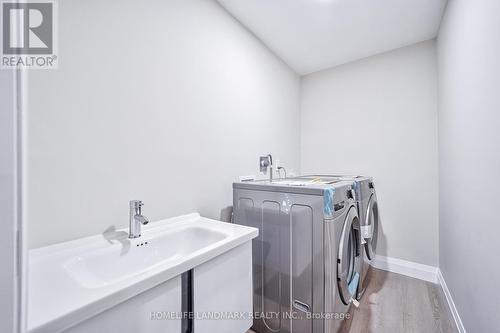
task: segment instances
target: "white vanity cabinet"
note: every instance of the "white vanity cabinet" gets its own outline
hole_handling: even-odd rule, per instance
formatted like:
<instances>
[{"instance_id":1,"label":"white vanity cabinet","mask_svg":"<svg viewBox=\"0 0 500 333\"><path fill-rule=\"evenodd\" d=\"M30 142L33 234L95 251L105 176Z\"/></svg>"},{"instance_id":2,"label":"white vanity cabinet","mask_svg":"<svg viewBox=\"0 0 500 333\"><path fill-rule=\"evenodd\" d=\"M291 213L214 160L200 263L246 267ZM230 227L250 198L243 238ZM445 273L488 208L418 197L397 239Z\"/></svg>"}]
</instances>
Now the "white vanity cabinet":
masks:
<instances>
[{"instance_id":1,"label":"white vanity cabinet","mask_svg":"<svg viewBox=\"0 0 500 333\"><path fill-rule=\"evenodd\" d=\"M194 320L193 321L193 333L244 333L252 326L251 312L253 307L252 302L252 252L251 241L248 242L193 268L192 283ZM177 276L81 323L65 331L71 333L106 332L139 333L181 333L181 321L179 317L167 317L173 314L180 314L182 309L181 302L181 277Z\"/></svg>"},{"instance_id":2,"label":"white vanity cabinet","mask_svg":"<svg viewBox=\"0 0 500 333\"><path fill-rule=\"evenodd\" d=\"M94 332L115 333L182 333L183 325L189 327L192 323L195 333L245 333L252 323L249 315L240 320L220 318L204 320L203 313L214 315L252 311L252 239L258 235L259 229L206 219L196 213L151 223L143 228L141 237L129 240L127 230L118 230L114 239L97 235L31 250L29 254L28 333L55 333L59 332L82 333ZM182 321L182 310L192 310L200 314L190 321ZM183 284L182 274L190 271L192 281ZM183 292L187 295L183 301Z\"/></svg>"},{"instance_id":3,"label":"white vanity cabinet","mask_svg":"<svg viewBox=\"0 0 500 333\"><path fill-rule=\"evenodd\" d=\"M193 329L194 333L244 333L252 326L252 319L250 315L253 310L252 258L252 242L249 241L193 269L193 308L194 316Z\"/></svg>"},{"instance_id":4,"label":"white vanity cabinet","mask_svg":"<svg viewBox=\"0 0 500 333\"><path fill-rule=\"evenodd\" d=\"M105 332L110 333L118 332L123 333L152 333L181 332L181 319L169 319L168 315L171 313L181 313L181 277L177 276L128 300L74 326L63 332L74 333Z\"/></svg>"}]
</instances>

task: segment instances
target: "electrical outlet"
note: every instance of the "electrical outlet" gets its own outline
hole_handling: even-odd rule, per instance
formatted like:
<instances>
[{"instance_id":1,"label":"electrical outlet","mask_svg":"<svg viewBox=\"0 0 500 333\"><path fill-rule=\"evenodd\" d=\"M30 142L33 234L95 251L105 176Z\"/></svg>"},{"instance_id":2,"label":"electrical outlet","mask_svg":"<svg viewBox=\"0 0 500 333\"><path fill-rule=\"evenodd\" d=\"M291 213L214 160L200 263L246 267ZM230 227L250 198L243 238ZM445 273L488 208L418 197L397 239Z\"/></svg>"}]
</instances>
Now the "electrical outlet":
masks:
<instances>
[{"instance_id":1,"label":"electrical outlet","mask_svg":"<svg viewBox=\"0 0 500 333\"><path fill-rule=\"evenodd\" d=\"M268 167L271 163L270 159L270 155L266 156L261 156L259 161L260 167L260 172L261 172L265 174L267 173L267 169Z\"/></svg>"}]
</instances>

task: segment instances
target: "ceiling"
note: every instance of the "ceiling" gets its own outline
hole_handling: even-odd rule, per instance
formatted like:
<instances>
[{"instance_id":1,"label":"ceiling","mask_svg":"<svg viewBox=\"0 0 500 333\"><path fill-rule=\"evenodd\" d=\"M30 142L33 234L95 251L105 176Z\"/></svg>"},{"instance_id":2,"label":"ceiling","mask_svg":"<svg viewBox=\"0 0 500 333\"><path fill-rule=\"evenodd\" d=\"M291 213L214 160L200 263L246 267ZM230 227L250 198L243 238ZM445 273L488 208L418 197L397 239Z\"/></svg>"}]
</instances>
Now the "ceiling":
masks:
<instances>
[{"instance_id":1,"label":"ceiling","mask_svg":"<svg viewBox=\"0 0 500 333\"><path fill-rule=\"evenodd\" d=\"M225 9L259 38L265 44L299 74L306 74L324 69L415 43L434 38L437 34L447 0L218 0Z\"/></svg>"}]
</instances>

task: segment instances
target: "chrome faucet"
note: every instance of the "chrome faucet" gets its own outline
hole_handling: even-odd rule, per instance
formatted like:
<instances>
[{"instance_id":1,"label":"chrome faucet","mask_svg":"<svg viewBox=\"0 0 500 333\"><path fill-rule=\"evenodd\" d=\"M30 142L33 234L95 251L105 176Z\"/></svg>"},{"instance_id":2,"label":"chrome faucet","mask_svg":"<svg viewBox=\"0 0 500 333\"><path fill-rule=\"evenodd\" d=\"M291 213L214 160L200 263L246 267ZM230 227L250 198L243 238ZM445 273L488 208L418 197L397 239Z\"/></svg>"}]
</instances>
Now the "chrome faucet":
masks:
<instances>
[{"instance_id":1,"label":"chrome faucet","mask_svg":"<svg viewBox=\"0 0 500 333\"><path fill-rule=\"evenodd\" d=\"M129 222L129 238L134 239L132 238L137 238L141 236L141 225L146 225L149 221L146 217L142 215L142 207L144 204L139 200L133 200L128 204L130 205Z\"/></svg>"}]
</instances>

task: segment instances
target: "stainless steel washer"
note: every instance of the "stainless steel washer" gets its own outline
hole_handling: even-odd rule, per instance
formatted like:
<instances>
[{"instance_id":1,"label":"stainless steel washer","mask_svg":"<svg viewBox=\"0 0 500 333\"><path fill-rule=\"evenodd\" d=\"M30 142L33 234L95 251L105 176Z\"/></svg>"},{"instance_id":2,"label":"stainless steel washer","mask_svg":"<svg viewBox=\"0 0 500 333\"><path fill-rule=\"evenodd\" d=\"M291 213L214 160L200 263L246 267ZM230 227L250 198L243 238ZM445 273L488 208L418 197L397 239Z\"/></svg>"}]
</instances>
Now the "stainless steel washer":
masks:
<instances>
[{"instance_id":1,"label":"stainless steel washer","mask_svg":"<svg viewBox=\"0 0 500 333\"><path fill-rule=\"evenodd\" d=\"M331 180L320 183L297 178L273 181L258 181L233 183L234 217L235 223L251 226L259 228L259 235L253 242L253 262L254 310L256 314L252 328L259 333L293 332L304 333L336 333L344 323L342 319L348 311L351 303L358 294L362 257L360 220L355 200L354 182Z\"/></svg>"},{"instance_id":2,"label":"stainless steel washer","mask_svg":"<svg viewBox=\"0 0 500 333\"><path fill-rule=\"evenodd\" d=\"M378 232L379 220L379 212L377 199L374 182L372 177L364 176L336 175L309 175L298 178L311 181L353 181L356 195L356 200L358 208L358 214L360 218L360 225L362 237L363 257L363 265L361 277L361 286L359 290L358 299L362 296L369 282L370 271L376 254Z\"/></svg>"}]
</instances>

